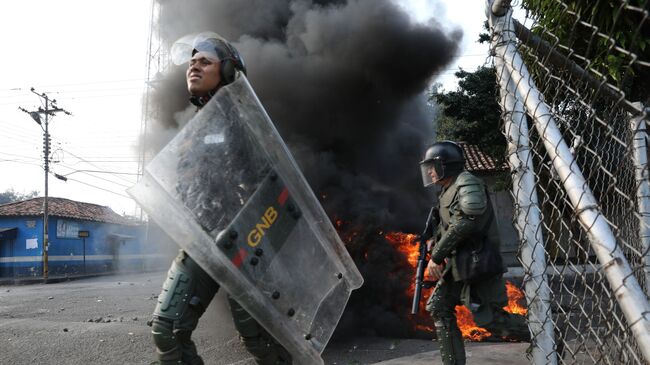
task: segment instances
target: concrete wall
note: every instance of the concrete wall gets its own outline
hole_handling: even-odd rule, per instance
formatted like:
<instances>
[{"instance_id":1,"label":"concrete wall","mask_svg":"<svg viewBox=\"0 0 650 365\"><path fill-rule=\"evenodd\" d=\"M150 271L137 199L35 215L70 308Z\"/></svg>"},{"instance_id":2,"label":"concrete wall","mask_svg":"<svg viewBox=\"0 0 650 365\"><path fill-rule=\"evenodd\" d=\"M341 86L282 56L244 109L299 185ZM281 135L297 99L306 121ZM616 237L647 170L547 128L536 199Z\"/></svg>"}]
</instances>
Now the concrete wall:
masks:
<instances>
[{"instance_id":1,"label":"concrete wall","mask_svg":"<svg viewBox=\"0 0 650 365\"><path fill-rule=\"evenodd\" d=\"M498 223L501 240L501 251L505 261L508 266L521 266L517 258L517 253L519 245L519 239L518 234L513 224L514 210L512 198L509 190L495 191L495 184L497 180L496 176L479 176L485 181L489 188L490 192L490 196L495 212L495 217Z\"/></svg>"}]
</instances>

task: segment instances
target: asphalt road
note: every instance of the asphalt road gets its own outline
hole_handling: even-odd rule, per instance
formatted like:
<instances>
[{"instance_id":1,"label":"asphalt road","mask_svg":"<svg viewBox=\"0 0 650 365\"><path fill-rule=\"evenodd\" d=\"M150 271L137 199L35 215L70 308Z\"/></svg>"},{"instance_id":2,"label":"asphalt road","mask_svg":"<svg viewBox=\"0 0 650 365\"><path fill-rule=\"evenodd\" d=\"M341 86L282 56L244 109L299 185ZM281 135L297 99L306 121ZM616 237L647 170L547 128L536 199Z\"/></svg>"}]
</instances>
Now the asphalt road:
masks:
<instances>
[{"instance_id":1,"label":"asphalt road","mask_svg":"<svg viewBox=\"0 0 650 365\"><path fill-rule=\"evenodd\" d=\"M165 272L104 276L50 284L8 285L0 286L0 364L32 365L37 364L150 364L154 357L154 348L146 322L154 309ZM374 364L380 362L386 365L415 364L440 364L436 343L428 340L365 337L343 342L332 342L322 354L326 364L349 365ZM253 364L237 337L224 296L220 292L208 309L193 337L206 364ZM527 364L523 355L525 344L468 344L468 363L487 364L493 363L483 359L495 354L495 364ZM503 356L508 351L512 356Z\"/></svg>"}]
</instances>

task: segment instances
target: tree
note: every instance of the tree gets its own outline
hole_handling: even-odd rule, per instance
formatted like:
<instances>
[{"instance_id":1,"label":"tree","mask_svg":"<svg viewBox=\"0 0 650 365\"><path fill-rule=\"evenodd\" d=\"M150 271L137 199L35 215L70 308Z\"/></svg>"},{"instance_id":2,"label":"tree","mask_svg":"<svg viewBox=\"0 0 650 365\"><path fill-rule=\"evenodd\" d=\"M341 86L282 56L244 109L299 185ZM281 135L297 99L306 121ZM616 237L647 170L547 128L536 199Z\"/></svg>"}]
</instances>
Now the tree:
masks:
<instances>
[{"instance_id":1,"label":"tree","mask_svg":"<svg viewBox=\"0 0 650 365\"><path fill-rule=\"evenodd\" d=\"M441 112L438 119L438 139L446 139L478 145L481 150L500 162L504 160L506 147L506 140L499 128L501 115L500 107L497 101L497 91L496 76L494 68L481 66L474 72L460 70L454 74L458 79L458 90L449 92L439 91L439 85L432 90L431 99L439 104Z\"/></svg>"},{"instance_id":2,"label":"tree","mask_svg":"<svg viewBox=\"0 0 650 365\"><path fill-rule=\"evenodd\" d=\"M37 197L40 193L37 191L33 191L27 194L19 193L14 190L10 188L4 192L0 193L0 204L4 204L13 202L18 201L25 200Z\"/></svg>"},{"instance_id":3,"label":"tree","mask_svg":"<svg viewBox=\"0 0 650 365\"><path fill-rule=\"evenodd\" d=\"M570 49L570 53L585 57L589 64L581 64L609 76L609 81L623 90L630 100L646 100L650 88L647 81L650 77L650 68L632 62L636 58L647 63L650 59L650 23L641 10L650 8L650 0L630 0L623 2L616 0L603 0L599 1L581 0L523 0L523 5L538 22L532 30L552 44L559 43ZM619 47L627 51L622 52L614 47ZM580 58L571 58L579 62Z\"/></svg>"}]
</instances>

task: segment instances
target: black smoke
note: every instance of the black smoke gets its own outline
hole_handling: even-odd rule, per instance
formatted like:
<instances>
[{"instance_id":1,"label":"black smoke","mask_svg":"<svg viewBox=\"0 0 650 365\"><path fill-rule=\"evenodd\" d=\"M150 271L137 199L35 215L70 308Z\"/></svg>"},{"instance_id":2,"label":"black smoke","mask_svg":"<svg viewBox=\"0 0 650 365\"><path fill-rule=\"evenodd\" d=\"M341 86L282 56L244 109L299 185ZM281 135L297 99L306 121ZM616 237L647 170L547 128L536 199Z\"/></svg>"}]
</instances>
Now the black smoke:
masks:
<instances>
[{"instance_id":1,"label":"black smoke","mask_svg":"<svg viewBox=\"0 0 650 365\"><path fill-rule=\"evenodd\" d=\"M433 112L427 103L425 93L434 75L443 69L456 55L462 34L459 30L448 34L435 19L425 24L415 23L401 7L388 0L291 1L283 0L159 0L162 10L157 25L164 42L168 45L185 34L206 31L215 31L231 41L240 52L247 66L249 80L293 154L330 217L344 221L347 227L368 230L368 241L354 250L365 254L353 255L366 280L363 302L381 300L374 292L383 279L376 274L390 269L383 265L387 255L396 255L376 230L395 230L413 232L419 231L432 200L422 187L418 165L423 150L434 138ZM189 115L183 70L174 67L164 75L154 96L155 110L163 111L155 118L167 133L158 143L166 141ZM356 306L354 296L350 306ZM389 259L398 262L401 258Z\"/></svg>"}]
</instances>

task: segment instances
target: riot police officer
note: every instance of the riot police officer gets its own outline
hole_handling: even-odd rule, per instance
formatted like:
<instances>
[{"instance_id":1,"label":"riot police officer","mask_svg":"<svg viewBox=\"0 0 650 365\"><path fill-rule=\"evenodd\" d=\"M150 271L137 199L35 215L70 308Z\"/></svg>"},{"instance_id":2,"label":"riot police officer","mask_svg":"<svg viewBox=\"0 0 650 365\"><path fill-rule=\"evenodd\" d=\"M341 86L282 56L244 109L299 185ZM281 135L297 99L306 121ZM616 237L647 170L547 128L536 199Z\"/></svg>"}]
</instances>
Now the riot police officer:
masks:
<instances>
[{"instance_id":1,"label":"riot police officer","mask_svg":"<svg viewBox=\"0 0 650 365\"><path fill-rule=\"evenodd\" d=\"M154 311L151 323L153 340L157 349L156 354L160 364L204 364L191 338L192 333L196 328L199 320L220 287L185 251L181 250L179 254L172 263ZM238 71L245 73L245 66L236 49L227 41L215 33L208 32L193 36L188 50L186 43L177 43L172 49L172 57L177 64L184 61L189 62L186 72L186 79L191 103L201 109L217 91L235 80ZM242 308L235 300L228 298L235 325L245 346L259 364L271 365L292 363L287 351ZM177 59L185 56L190 59Z\"/></svg>"},{"instance_id":2,"label":"riot police officer","mask_svg":"<svg viewBox=\"0 0 650 365\"><path fill-rule=\"evenodd\" d=\"M502 308L508 304L504 280L501 275L505 272L499 252L500 243L497 225L484 181L464 169L465 161L462 150L458 144L450 141L442 141L432 145L426 150L424 158L420 163L424 186L436 185L442 188L439 194L439 213L440 221L437 237L431 251L427 270L432 279L439 281L436 289L428 300L427 309L433 317L444 365L465 365L465 352L462 336L456 322L455 305L465 305L472 311L475 322L495 335L524 341L529 340L530 336L524 317L505 312ZM461 267L458 255L462 250L478 242L488 246L497 257L488 273L479 279L469 280L463 274L467 268Z\"/></svg>"}]
</instances>

